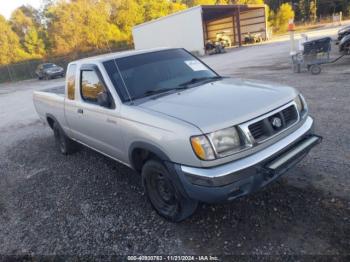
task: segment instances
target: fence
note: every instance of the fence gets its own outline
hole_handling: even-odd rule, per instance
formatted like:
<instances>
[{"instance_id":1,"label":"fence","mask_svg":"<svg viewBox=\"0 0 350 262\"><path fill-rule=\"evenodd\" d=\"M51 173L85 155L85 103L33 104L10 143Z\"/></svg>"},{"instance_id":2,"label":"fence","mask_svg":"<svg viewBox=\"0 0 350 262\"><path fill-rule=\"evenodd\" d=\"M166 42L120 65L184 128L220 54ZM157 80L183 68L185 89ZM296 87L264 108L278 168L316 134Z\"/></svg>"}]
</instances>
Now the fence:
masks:
<instances>
[{"instance_id":1,"label":"fence","mask_svg":"<svg viewBox=\"0 0 350 262\"><path fill-rule=\"evenodd\" d=\"M35 71L38 65L47 62L54 63L66 69L68 63L74 60L92 56L102 54L127 50L131 48L131 46L124 46L124 47L112 49L113 50L97 50L81 53L76 53L58 57L49 57L44 59L36 60L29 60L18 63L0 66L0 83L17 81L22 80L36 78Z\"/></svg>"}]
</instances>

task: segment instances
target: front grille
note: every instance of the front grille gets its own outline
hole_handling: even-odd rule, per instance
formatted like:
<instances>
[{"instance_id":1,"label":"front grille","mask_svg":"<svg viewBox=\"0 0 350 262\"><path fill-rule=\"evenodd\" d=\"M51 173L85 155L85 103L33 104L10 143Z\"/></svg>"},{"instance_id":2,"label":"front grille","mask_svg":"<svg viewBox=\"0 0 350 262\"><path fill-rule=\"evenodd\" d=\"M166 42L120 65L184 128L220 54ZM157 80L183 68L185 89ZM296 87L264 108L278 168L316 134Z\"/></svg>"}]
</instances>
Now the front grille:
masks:
<instances>
[{"instance_id":1,"label":"front grille","mask_svg":"<svg viewBox=\"0 0 350 262\"><path fill-rule=\"evenodd\" d=\"M263 121L259 121L249 126L249 130L253 137L257 140L257 139L261 139L265 134L266 132L264 130L264 125Z\"/></svg>"},{"instance_id":2,"label":"front grille","mask_svg":"<svg viewBox=\"0 0 350 262\"><path fill-rule=\"evenodd\" d=\"M270 116L259 121L249 125L248 128L251 134L256 141L260 142L286 129L290 126L294 124L298 119L298 114L295 106L292 105Z\"/></svg>"},{"instance_id":3,"label":"front grille","mask_svg":"<svg viewBox=\"0 0 350 262\"><path fill-rule=\"evenodd\" d=\"M282 109L282 114L284 118L284 120L286 124L286 126L290 126L289 125L294 123L297 119L298 118L297 113L297 112L294 106L291 106L287 108L283 110Z\"/></svg>"}]
</instances>

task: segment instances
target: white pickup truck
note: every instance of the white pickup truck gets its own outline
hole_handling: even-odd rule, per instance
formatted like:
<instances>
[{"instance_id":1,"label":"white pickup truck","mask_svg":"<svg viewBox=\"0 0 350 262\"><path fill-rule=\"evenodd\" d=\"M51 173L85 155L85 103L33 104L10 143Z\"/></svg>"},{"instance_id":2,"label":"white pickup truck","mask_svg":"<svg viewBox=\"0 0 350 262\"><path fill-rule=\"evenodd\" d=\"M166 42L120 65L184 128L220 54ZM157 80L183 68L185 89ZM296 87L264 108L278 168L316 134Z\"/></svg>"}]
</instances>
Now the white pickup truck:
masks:
<instances>
[{"instance_id":1,"label":"white pickup truck","mask_svg":"<svg viewBox=\"0 0 350 262\"><path fill-rule=\"evenodd\" d=\"M40 118L52 128L60 151L64 154L72 153L78 148L77 144L85 145L140 172L146 193L152 205L159 214L172 221L180 221L191 215L195 210L199 201L212 203L223 201L230 201L260 189L275 180L302 159L322 139L313 133L313 120L308 114L308 109L304 97L297 91L290 87L237 80L220 76L205 64L184 49L154 49L154 50L114 53L71 62L66 73L66 87L58 88L34 93L34 104Z\"/></svg>"}]
</instances>

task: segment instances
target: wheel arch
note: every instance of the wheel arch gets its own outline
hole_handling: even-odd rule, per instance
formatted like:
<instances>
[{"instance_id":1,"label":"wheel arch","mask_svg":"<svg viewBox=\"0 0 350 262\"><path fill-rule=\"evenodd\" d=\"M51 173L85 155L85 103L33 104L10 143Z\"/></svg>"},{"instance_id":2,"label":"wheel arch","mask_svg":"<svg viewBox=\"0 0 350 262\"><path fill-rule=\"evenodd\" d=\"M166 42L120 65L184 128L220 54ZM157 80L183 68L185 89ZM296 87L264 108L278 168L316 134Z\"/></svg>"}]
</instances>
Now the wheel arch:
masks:
<instances>
[{"instance_id":1,"label":"wheel arch","mask_svg":"<svg viewBox=\"0 0 350 262\"><path fill-rule=\"evenodd\" d=\"M47 115L46 113L46 120L51 129L53 129L53 126L55 122L59 125L60 125L58 121L53 115L48 113Z\"/></svg>"},{"instance_id":2,"label":"wheel arch","mask_svg":"<svg viewBox=\"0 0 350 262\"><path fill-rule=\"evenodd\" d=\"M128 154L129 156L129 161L131 165L136 171L140 172L142 168L142 167L146 161L152 158L154 158L158 159L162 161L171 161L167 154L157 146L146 142L138 141L139 142L134 142L130 145Z\"/></svg>"}]
</instances>

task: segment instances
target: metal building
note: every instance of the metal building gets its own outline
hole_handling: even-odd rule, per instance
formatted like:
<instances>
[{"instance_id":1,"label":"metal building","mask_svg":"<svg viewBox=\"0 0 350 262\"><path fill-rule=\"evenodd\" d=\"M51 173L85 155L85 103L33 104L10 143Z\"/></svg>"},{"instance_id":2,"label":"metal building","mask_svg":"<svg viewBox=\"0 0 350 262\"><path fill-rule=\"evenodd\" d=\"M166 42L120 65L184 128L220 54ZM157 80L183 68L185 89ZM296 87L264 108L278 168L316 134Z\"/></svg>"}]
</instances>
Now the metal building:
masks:
<instances>
[{"instance_id":1,"label":"metal building","mask_svg":"<svg viewBox=\"0 0 350 262\"><path fill-rule=\"evenodd\" d=\"M183 47L190 51L203 55L205 52L205 44L208 40L215 41L220 33L229 42L231 46L241 46L244 42L244 36L249 33L253 34L260 33L263 39L267 39L267 32L266 9L265 5L204 5L198 6L138 25L133 28L133 36L135 49L142 49L158 47Z\"/></svg>"}]
</instances>

